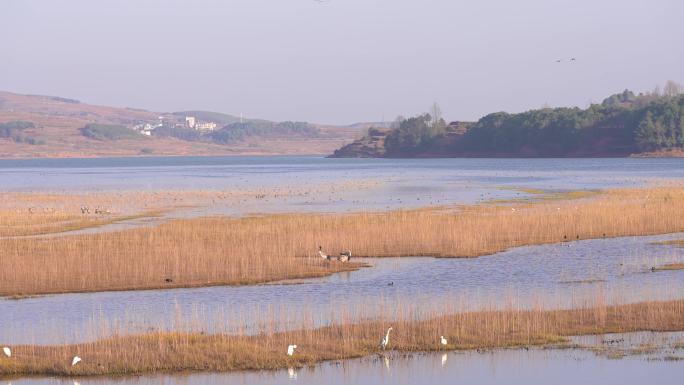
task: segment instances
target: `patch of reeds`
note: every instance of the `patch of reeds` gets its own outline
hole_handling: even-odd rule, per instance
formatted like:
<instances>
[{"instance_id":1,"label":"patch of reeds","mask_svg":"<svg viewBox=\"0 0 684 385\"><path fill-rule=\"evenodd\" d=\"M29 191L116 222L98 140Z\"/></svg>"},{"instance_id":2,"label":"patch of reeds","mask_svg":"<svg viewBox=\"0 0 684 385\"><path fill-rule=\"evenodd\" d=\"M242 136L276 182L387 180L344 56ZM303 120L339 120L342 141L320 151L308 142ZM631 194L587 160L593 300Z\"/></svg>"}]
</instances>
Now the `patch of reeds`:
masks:
<instances>
[{"instance_id":1,"label":"patch of reeds","mask_svg":"<svg viewBox=\"0 0 684 385\"><path fill-rule=\"evenodd\" d=\"M55 375L62 376L112 374L131 374L158 371L185 371L190 370L223 371L250 369L272 369L307 365L322 361L358 357L380 352L378 343L388 327L393 326L388 349L399 351L425 351L509 347L563 343L566 336L643 331L684 331L684 300L663 302L651 302L613 306L600 306L569 310L510 310L469 312L452 315L434 315L430 320L416 321L408 314L399 319L356 323L339 323L326 327L285 332L266 332L251 336L216 334L163 332L129 336L117 336L85 344L50 346L13 346L12 358L0 357L0 376L33 375ZM292 357L285 355L289 344L296 344L298 348ZM71 366L71 359L76 354L84 360L76 366ZM446 347L439 343L440 335L449 340Z\"/></svg>"},{"instance_id":2,"label":"patch of reeds","mask_svg":"<svg viewBox=\"0 0 684 385\"><path fill-rule=\"evenodd\" d=\"M32 239L0 239L0 295L25 295L29 294L247 284L295 278L313 277L356 268L353 264L328 263L316 255L319 244L331 255L349 249L354 256L383 257L415 256L474 257L493 253L518 246L617 236L661 234L684 231L684 187L664 187L608 191L591 198L502 205L463 206L453 210L437 209L341 214L289 214L239 218L216 217L170 221L157 226L134 229L126 231L55 238L48 241Z\"/></svg>"},{"instance_id":3,"label":"patch of reeds","mask_svg":"<svg viewBox=\"0 0 684 385\"><path fill-rule=\"evenodd\" d=\"M666 264L658 267L654 267L653 271L667 271L680 270L684 270L684 263L672 263L670 264Z\"/></svg>"}]
</instances>

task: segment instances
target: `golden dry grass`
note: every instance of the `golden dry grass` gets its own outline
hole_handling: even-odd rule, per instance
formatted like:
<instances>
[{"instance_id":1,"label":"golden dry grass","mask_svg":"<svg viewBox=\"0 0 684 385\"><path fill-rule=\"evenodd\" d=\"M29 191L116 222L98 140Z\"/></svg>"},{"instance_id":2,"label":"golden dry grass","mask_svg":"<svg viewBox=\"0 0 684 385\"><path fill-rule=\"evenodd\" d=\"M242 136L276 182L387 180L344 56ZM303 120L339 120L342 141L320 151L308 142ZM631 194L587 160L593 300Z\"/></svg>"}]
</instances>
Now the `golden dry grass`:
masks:
<instances>
[{"instance_id":1,"label":"golden dry grass","mask_svg":"<svg viewBox=\"0 0 684 385\"><path fill-rule=\"evenodd\" d=\"M114 337L99 341L75 345L45 346L14 346L12 358L0 357L0 376L19 375L66 375L129 374L159 371L183 371L192 370L225 371L247 369L272 369L313 364L320 361L358 357L378 352L378 343L389 325L394 329L388 349L402 351L421 351L507 347L547 344L564 342L564 336L642 331L684 331L684 300L664 302L653 302L615 306L606 306L569 310L512 310L476 312L439 316L423 321L416 321L409 317L398 320L338 324L321 328L278 333L265 333L253 336L240 336L179 333L154 333L134 336ZM285 355L288 344L298 344L298 349L293 357ZM73 368L70 364L71 358L78 354L84 361ZM450 343L444 348L438 341L442 334Z\"/></svg>"},{"instance_id":2,"label":"golden dry grass","mask_svg":"<svg viewBox=\"0 0 684 385\"><path fill-rule=\"evenodd\" d=\"M678 270L684 270L684 263L673 263L671 264L666 264L662 266L654 268L655 271L659 271Z\"/></svg>"},{"instance_id":3,"label":"golden dry grass","mask_svg":"<svg viewBox=\"0 0 684 385\"><path fill-rule=\"evenodd\" d=\"M109 224L136 219L154 217L161 214L157 211L150 211L132 215L113 215L109 214L92 216L93 215L77 215L56 211L43 211L23 212L0 210L0 237L26 237L55 234L103 226Z\"/></svg>"},{"instance_id":4,"label":"golden dry grass","mask_svg":"<svg viewBox=\"0 0 684 385\"><path fill-rule=\"evenodd\" d=\"M49 240L23 239L0 239L0 295L26 295L46 293L247 284L293 278L312 277L355 268L352 264L325 263L315 254L319 244L330 253L351 249L355 256L414 256L473 257L497 252L512 247L593 238L678 232L684 230L684 188L672 187L609 191L588 199L500 205L482 205L461 207L456 210L425 209L374 213L337 214L294 214L239 218L206 218L171 221L152 228L140 228L121 232L63 237Z\"/></svg>"}]
</instances>

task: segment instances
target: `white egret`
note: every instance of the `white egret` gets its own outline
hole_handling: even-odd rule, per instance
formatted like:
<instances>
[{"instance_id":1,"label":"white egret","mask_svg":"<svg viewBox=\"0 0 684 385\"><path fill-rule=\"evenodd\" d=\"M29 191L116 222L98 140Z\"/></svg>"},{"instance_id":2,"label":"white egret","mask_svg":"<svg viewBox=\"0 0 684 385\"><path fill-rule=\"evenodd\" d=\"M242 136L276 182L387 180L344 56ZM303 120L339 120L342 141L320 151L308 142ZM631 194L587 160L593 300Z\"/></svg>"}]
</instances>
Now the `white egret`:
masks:
<instances>
[{"instance_id":1,"label":"white egret","mask_svg":"<svg viewBox=\"0 0 684 385\"><path fill-rule=\"evenodd\" d=\"M8 347L3 347L3 351L4 353L7 357L11 357L12 353L10 348Z\"/></svg>"},{"instance_id":2,"label":"white egret","mask_svg":"<svg viewBox=\"0 0 684 385\"><path fill-rule=\"evenodd\" d=\"M294 351L297 347L297 345L289 345L287 350L287 354L288 356L292 356L294 353Z\"/></svg>"},{"instance_id":3,"label":"white egret","mask_svg":"<svg viewBox=\"0 0 684 385\"><path fill-rule=\"evenodd\" d=\"M72 360L72 364L70 365L74 366L80 362L81 362L81 358L77 356L74 356Z\"/></svg>"},{"instance_id":4,"label":"white egret","mask_svg":"<svg viewBox=\"0 0 684 385\"><path fill-rule=\"evenodd\" d=\"M380 341L379 346L383 350L385 350L389 342L389 338L390 332L394 329L391 327L389 327L384 338Z\"/></svg>"},{"instance_id":5,"label":"white egret","mask_svg":"<svg viewBox=\"0 0 684 385\"><path fill-rule=\"evenodd\" d=\"M440 336L440 341L441 345L446 346L447 344L448 343L446 338L443 337L445 336Z\"/></svg>"}]
</instances>

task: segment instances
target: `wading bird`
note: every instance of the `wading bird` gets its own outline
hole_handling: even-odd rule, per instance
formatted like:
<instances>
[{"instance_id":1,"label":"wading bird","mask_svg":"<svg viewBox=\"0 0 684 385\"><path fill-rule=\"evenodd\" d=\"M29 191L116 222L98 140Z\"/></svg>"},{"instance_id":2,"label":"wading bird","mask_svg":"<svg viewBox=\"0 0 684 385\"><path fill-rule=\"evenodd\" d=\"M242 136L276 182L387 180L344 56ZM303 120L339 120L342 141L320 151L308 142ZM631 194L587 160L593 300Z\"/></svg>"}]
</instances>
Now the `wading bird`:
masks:
<instances>
[{"instance_id":1,"label":"wading bird","mask_svg":"<svg viewBox=\"0 0 684 385\"><path fill-rule=\"evenodd\" d=\"M80 362L81 362L81 358L77 356L74 356L72 360L72 366L74 366Z\"/></svg>"},{"instance_id":2,"label":"wading bird","mask_svg":"<svg viewBox=\"0 0 684 385\"><path fill-rule=\"evenodd\" d=\"M346 250L348 251L341 251L338 259L342 262L346 262L350 260L352 256L352 254L350 250Z\"/></svg>"},{"instance_id":3,"label":"wading bird","mask_svg":"<svg viewBox=\"0 0 684 385\"><path fill-rule=\"evenodd\" d=\"M323 259L330 260L330 256L329 256L322 251L322 246L319 246L319 248L318 252L319 256L323 258Z\"/></svg>"},{"instance_id":4,"label":"wading bird","mask_svg":"<svg viewBox=\"0 0 684 385\"><path fill-rule=\"evenodd\" d=\"M441 345L446 346L447 344L448 343L446 338L443 337L445 336L440 336L440 341Z\"/></svg>"},{"instance_id":5,"label":"wading bird","mask_svg":"<svg viewBox=\"0 0 684 385\"><path fill-rule=\"evenodd\" d=\"M287 354L288 356L292 356L294 353L294 351L297 347L297 345L289 345L287 350Z\"/></svg>"},{"instance_id":6,"label":"wading bird","mask_svg":"<svg viewBox=\"0 0 684 385\"><path fill-rule=\"evenodd\" d=\"M385 350L389 342L389 338L390 332L394 329L391 327L389 327L384 338L380 341L379 346L383 350Z\"/></svg>"},{"instance_id":7,"label":"wading bird","mask_svg":"<svg viewBox=\"0 0 684 385\"><path fill-rule=\"evenodd\" d=\"M3 351L4 353L7 357L11 357L12 353L10 348L8 347L3 347Z\"/></svg>"}]
</instances>

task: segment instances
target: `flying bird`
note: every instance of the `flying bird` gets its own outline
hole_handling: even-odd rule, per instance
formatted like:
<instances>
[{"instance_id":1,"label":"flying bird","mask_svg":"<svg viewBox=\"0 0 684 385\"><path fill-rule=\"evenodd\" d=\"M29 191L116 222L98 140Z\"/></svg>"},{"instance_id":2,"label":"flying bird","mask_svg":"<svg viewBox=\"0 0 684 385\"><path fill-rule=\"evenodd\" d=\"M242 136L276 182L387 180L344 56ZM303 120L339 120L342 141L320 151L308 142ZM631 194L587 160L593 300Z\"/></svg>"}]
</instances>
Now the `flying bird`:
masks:
<instances>
[{"instance_id":1,"label":"flying bird","mask_svg":"<svg viewBox=\"0 0 684 385\"><path fill-rule=\"evenodd\" d=\"M292 356L294 353L294 351L297 347L297 345L289 345L287 350L287 354L288 356Z\"/></svg>"},{"instance_id":2,"label":"flying bird","mask_svg":"<svg viewBox=\"0 0 684 385\"><path fill-rule=\"evenodd\" d=\"M70 365L74 366L80 362L81 362L81 358L77 356L74 356L72 360L72 364Z\"/></svg>"},{"instance_id":3,"label":"flying bird","mask_svg":"<svg viewBox=\"0 0 684 385\"><path fill-rule=\"evenodd\" d=\"M3 351L4 353L7 357L11 357L12 353L10 348L8 347L3 347Z\"/></svg>"}]
</instances>

